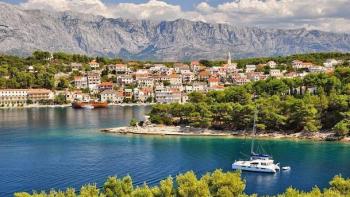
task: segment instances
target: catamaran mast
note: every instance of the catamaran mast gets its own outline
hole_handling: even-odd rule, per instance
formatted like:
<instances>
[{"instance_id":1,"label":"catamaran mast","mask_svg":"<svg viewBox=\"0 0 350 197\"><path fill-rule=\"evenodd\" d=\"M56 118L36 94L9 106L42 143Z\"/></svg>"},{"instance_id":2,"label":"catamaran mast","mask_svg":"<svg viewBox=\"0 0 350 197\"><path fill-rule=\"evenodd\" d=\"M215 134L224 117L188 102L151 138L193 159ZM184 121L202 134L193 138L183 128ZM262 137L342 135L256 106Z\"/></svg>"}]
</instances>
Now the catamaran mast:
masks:
<instances>
[{"instance_id":1,"label":"catamaran mast","mask_svg":"<svg viewBox=\"0 0 350 197\"><path fill-rule=\"evenodd\" d=\"M257 119L256 121L257 117L257 114L258 110L256 109L254 113L253 129L253 134L251 146L251 154L254 154L254 143L256 132L256 123Z\"/></svg>"}]
</instances>

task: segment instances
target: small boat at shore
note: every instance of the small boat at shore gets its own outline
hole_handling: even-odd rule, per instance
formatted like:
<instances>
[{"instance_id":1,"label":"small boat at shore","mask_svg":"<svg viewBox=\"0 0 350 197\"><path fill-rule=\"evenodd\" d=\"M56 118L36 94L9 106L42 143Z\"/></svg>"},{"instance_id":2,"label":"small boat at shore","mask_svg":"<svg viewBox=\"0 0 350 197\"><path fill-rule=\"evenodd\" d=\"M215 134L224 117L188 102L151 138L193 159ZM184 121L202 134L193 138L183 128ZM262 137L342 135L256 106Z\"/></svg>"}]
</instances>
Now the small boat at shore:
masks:
<instances>
[{"instance_id":1,"label":"small boat at shore","mask_svg":"<svg viewBox=\"0 0 350 197\"><path fill-rule=\"evenodd\" d=\"M291 167L289 166L286 166L282 167L283 172L284 171L288 171L291 170Z\"/></svg>"},{"instance_id":2,"label":"small boat at shore","mask_svg":"<svg viewBox=\"0 0 350 197\"><path fill-rule=\"evenodd\" d=\"M77 101L72 103L72 107L76 109L83 109L81 108L87 109L104 108L108 107L108 103L106 102L99 102L95 101L87 102L81 102Z\"/></svg>"}]
</instances>

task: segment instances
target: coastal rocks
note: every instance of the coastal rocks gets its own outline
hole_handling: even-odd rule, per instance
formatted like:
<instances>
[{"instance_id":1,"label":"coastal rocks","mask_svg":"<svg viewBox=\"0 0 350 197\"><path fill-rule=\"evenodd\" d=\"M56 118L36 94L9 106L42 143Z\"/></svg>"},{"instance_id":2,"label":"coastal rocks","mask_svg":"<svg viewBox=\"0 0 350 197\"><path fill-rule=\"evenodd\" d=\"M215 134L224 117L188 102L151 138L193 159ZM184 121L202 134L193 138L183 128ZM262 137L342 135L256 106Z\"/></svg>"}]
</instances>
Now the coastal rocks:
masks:
<instances>
[{"instance_id":1,"label":"coastal rocks","mask_svg":"<svg viewBox=\"0 0 350 197\"><path fill-rule=\"evenodd\" d=\"M252 137L251 133L243 132L214 130L210 129L197 128L186 126L181 127L179 126L152 125L151 125L140 127L122 127L101 129L101 132L109 133L113 134L132 135L147 135L170 136L211 136L232 137L241 138ZM335 137L332 132L317 132L313 133L307 132L300 132L291 134L287 134L283 133L274 132L272 133L261 133L256 135L255 137L261 139L281 139L302 140L325 141L337 141L350 142L350 137L340 139Z\"/></svg>"},{"instance_id":2,"label":"coastal rocks","mask_svg":"<svg viewBox=\"0 0 350 197\"><path fill-rule=\"evenodd\" d=\"M170 126L156 125L158 126L152 125L148 125L150 126L138 127L120 127L114 128L102 129L101 132L109 133L124 134L128 134L149 135L162 135L160 136L168 135L189 136L230 136L234 134L235 133L221 131L190 127Z\"/></svg>"}]
</instances>

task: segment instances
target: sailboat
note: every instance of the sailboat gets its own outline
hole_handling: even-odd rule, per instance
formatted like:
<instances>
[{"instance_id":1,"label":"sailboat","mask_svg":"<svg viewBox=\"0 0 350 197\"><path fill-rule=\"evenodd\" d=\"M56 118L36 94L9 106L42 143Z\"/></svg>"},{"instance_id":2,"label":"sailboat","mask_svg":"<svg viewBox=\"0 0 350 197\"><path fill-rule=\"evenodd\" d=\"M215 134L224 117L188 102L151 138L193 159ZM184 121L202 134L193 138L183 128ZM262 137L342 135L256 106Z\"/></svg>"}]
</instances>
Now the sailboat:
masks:
<instances>
[{"instance_id":1,"label":"sailboat","mask_svg":"<svg viewBox=\"0 0 350 197\"><path fill-rule=\"evenodd\" d=\"M251 149L250 160L241 160L235 161L232 165L232 169L237 170L247 171L254 172L275 173L280 170L279 162L275 164L273 159L271 155L265 154L261 154L255 153L254 148L254 141L256 133L256 127L257 111L255 111L254 117L253 132L253 136L251 144Z\"/></svg>"}]
</instances>

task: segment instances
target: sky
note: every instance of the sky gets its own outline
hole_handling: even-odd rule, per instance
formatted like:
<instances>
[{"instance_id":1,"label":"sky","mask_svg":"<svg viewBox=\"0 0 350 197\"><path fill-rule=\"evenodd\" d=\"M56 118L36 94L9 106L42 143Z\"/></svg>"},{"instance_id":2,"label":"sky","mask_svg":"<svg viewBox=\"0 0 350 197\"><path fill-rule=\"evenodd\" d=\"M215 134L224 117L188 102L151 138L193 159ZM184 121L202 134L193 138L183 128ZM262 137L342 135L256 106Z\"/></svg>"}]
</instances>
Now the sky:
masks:
<instances>
[{"instance_id":1,"label":"sky","mask_svg":"<svg viewBox=\"0 0 350 197\"><path fill-rule=\"evenodd\" d=\"M61 11L67 10L105 16L113 18L121 17L135 19L146 19L158 21L163 20L174 20L180 18L196 21L200 21L214 23L224 23L236 25L254 26L266 28L293 29L297 28L316 29L325 31L350 33L350 0L1 0L10 3L17 4L25 9L39 9Z\"/></svg>"}]
</instances>

